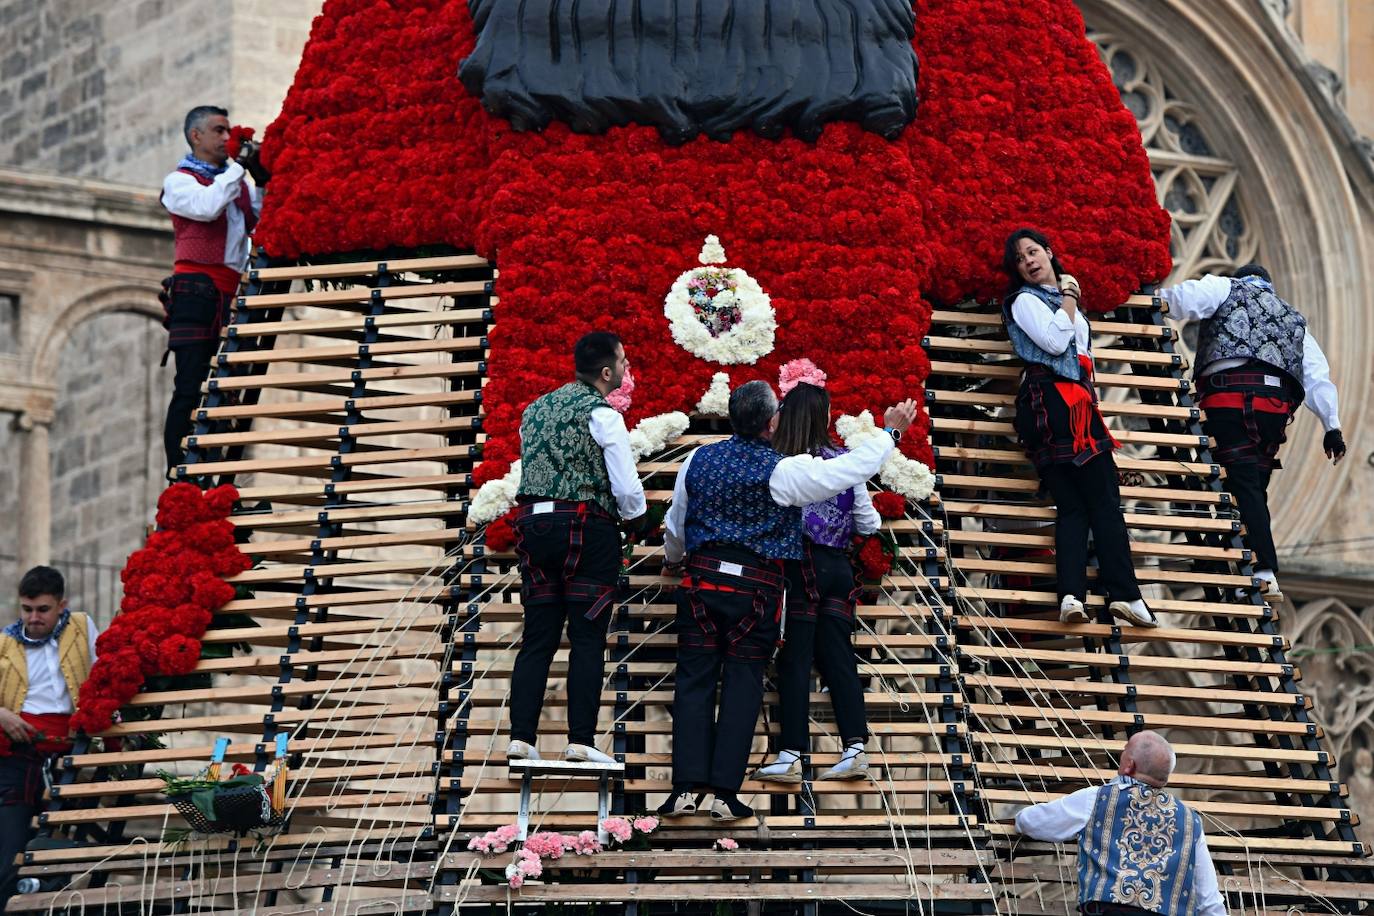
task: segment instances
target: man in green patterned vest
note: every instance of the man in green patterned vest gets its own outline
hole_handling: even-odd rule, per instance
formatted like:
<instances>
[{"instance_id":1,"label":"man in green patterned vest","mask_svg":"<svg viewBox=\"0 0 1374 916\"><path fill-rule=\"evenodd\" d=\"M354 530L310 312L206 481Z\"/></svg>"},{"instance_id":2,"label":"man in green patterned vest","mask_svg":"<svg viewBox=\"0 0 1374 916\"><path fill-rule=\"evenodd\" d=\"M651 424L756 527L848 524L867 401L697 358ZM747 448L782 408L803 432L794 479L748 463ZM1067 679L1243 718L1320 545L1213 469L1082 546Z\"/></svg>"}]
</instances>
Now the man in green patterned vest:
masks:
<instances>
[{"instance_id":1,"label":"man in green patterned vest","mask_svg":"<svg viewBox=\"0 0 1374 916\"><path fill-rule=\"evenodd\" d=\"M566 624L570 648L567 682L569 744L563 754L567 760L613 763L613 758L594 747L604 667L606 634L620 571L621 548L617 520L627 522L644 516L646 504L623 419L608 403L605 396L621 386L628 364L623 345L615 334L599 330L579 338L573 351L577 379L535 400L524 410L520 430L522 443L521 476L514 528L522 578L523 634L512 677L510 759L541 759L535 745L550 665Z\"/></svg>"}]
</instances>

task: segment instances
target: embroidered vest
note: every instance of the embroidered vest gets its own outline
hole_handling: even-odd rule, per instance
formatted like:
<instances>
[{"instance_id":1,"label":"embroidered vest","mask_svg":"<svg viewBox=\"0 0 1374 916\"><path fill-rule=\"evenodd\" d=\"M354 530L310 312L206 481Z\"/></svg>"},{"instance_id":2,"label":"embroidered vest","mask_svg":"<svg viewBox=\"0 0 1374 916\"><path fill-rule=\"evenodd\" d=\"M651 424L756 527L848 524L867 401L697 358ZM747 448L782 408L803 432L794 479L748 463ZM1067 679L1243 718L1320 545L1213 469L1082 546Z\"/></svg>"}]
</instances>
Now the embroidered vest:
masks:
<instances>
[{"instance_id":1,"label":"embroidered vest","mask_svg":"<svg viewBox=\"0 0 1374 916\"><path fill-rule=\"evenodd\" d=\"M1285 374L1298 392L1302 392L1304 341L1307 321L1295 308L1275 294L1271 285L1256 278L1232 279L1230 294L1210 317L1200 323L1195 373L1200 377L1205 367L1218 360L1237 358L1259 361Z\"/></svg>"},{"instance_id":2,"label":"embroidered vest","mask_svg":"<svg viewBox=\"0 0 1374 916\"><path fill-rule=\"evenodd\" d=\"M80 686L89 676L92 665L90 650L88 614L73 612L67 625L58 638L59 665L75 708L79 700ZM0 634L0 707L19 713L27 695L29 685L26 647L16 639Z\"/></svg>"},{"instance_id":3,"label":"embroidered vest","mask_svg":"<svg viewBox=\"0 0 1374 916\"><path fill-rule=\"evenodd\" d=\"M1014 351L1024 362L1045 365L1062 378L1076 380L1080 378L1082 370L1078 360L1077 344L1075 339L1071 339L1068 348L1061 354L1052 354L1040 347L1012 318L1012 304L1021 293L1029 293L1044 302L1052 312L1060 311L1063 296L1058 290L1050 290L1038 285L1025 285L1004 300L1002 308L1004 322Z\"/></svg>"},{"instance_id":4,"label":"embroidered vest","mask_svg":"<svg viewBox=\"0 0 1374 916\"><path fill-rule=\"evenodd\" d=\"M804 535L817 545L841 549L849 547L855 532L853 512L855 500L853 488L821 502L810 504L803 508ZM838 448L825 448L820 451L818 457L829 459L845 454L848 449Z\"/></svg>"},{"instance_id":5,"label":"embroidered vest","mask_svg":"<svg viewBox=\"0 0 1374 916\"><path fill-rule=\"evenodd\" d=\"M691 554L707 544L737 545L753 551L768 559L800 559L802 554L802 529L800 508L780 506L773 500L769 485L771 474L783 456L763 440L732 438L702 447L694 455L688 468L686 483L688 502L685 536L686 551Z\"/></svg>"},{"instance_id":6,"label":"embroidered vest","mask_svg":"<svg viewBox=\"0 0 1374 916\"><path fill-rule=\"evenodd\" d=\"M170 213L174 230L174 260L181 262L215 265L226 264L226 253L228 234L227 209L210 221L195 220ZM249 234L253 231L257 218L253 211L251 194L246 184L241 182L238 198L230 205L239 207L244 217L245 232ZM177 171L190 175L201 185L207 186L213 183L213 179L189 169L182 168ZM238 270L243 265L228 265Z\"/></svg>"},{"instance_id":7,"label":"embroidered vest","mask_svg":"<svg viewBox=\"0 0 1374 916\"><path fill-rule=\"evenodd\" d=\"M1099 789L1091 819L1079 838L1078 875L1080 905L1096 901L1139 907L1166 916L1191 916L1195 907L1193 892L1195 840L1202 834L1201 817L1165 790L1154 788L1127 777L1119 777Z\"/></svg>"},{"instance_id":8,"label":"embroidered vest","mask_svg":"<svg viewBox=\"0 0 1374 916\"><path fill-rule=\"evenodd\" d=\"M581 502L590 501L597 503L614 517L619 517L602 449L591 435L589 424L592 411L607 406L606 400L594 387L576 380L537 399L524 410L520 430L522 442L520 495Z\"/></svg>"}]
</instances>

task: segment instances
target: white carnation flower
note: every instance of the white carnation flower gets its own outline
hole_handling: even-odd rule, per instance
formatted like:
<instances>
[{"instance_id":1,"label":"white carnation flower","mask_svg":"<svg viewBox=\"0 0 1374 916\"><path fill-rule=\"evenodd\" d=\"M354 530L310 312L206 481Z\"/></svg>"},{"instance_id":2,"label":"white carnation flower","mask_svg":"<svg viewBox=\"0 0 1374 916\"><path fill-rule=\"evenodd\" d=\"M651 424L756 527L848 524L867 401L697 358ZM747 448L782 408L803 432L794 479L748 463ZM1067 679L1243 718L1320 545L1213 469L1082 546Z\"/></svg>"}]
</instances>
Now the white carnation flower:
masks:
<instances>
[{"instance_id":1,"label":"white carnation flower","mask_svg":"<svg viewBox=\"0 0 1374 916\"><path fill-rule=\"evenodd\" d=\"M717 372L713 376L707 391L703 395L696 405L698 413L709 416L727 417L729 412L730 380L728 373L724 372Z\"/></svg>"},{"instance_id":2,"label":"white carnation flower","mask_svg":"<svg viewBox=\"0 0 1374 916\"><path fill-rule=\"evenodd\" d=\"M719 264L725 263L726 255L718 237L712 233L705 238L705 242L699 255L699 262L704 265Z\"/></svg>"},{"instance_id":3,"label":"white carnation flower","mask_svg":"<svg viewBox=\"0 0 1374 916\"><path fill-rule=\"evenodd\" d=\"M515 505L521 474L521 463L517 460L512 464L508 473L501 478L489 481L481 486L474 496L468 515L469 521L478 526L485 525L503 515Z\"/></svg>"},{"instance_id":4,"label":"white carnation flower","mask_svg":"<svg viewBox=\"0 0 1374 916\"><path fill-rule=\"evenodd\" d=\"M638 461L648 456L663 450L671 441L684 433L689 425L689 418L680 410L643 419L629 434L630 445L634 460Z\"/></svg>"},{"instance_id":5,"label":"white carnation flower","mask_svg":"<svg viewBox=\"0 0 1374 916\"><path fill-rule=\"evenodd\" d=\"M878 472L880 481L894 491L914 501L925 500L933 493L935 477L924 464L902 455L897 449L893 450ZM852 449L871 436L881 434L870 411L866 410L857 416L843 415L836 421L835 428L847 447Z\"/></svg>"}]
</instances>

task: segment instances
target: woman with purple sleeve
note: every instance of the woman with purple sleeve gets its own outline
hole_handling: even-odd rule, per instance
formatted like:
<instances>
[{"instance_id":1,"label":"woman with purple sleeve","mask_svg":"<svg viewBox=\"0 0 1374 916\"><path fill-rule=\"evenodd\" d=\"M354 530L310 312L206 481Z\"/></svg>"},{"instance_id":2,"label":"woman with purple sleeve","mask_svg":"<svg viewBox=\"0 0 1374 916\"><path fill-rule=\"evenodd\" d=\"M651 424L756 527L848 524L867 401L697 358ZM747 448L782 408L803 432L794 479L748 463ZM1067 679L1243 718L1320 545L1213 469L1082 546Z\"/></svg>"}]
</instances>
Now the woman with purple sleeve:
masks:
<instances>
[{"instance_id":1,"label":"woman with purple sleeve","mask_svg":"<svg viewBox=\"0 0 1374 916\"><path fill-rule=\"evenodd\" d=\"M776 659L776 680L781 706L781 749L774 761L756 771L753 778L776 783L801 783L802 777L801 757L808 747L809 699L813 661L829 691L837 728L844 747L841 760L818 776L822 780L867 778L869 765L864 749L868 734L863 691L851 642L858 594L849 548L855 534L872 534L881 524L864 483L821 502L810 504L803 509L804 551L801 561L787 561L786 640ZM829 459L846 451L830 440L830 400L819 371L789 388L785 369L778 426L773 438L774 447L784 455L808 453Z\"/></svg>"}]
</instances>

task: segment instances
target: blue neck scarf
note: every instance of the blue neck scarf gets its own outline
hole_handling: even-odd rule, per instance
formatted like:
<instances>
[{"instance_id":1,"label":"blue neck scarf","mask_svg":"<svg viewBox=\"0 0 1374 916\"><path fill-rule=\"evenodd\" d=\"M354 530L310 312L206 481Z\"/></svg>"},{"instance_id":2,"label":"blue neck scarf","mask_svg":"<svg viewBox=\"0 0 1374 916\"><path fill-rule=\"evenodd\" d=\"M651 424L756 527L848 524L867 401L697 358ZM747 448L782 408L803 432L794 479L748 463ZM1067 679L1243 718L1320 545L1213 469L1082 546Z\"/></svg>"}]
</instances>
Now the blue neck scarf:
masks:
<instances>
[{"instance_id":1,"label":"blue neck scarf","mask_svg":"<svg viewBox=\"0 0 1374 916\"><path fill-rule=\"evenodd\" d=\"M50 634L42 639L32 639L25 634L22 621L17 620L3 629L3 633L19 642L26 648L38 648L58 639L70 622L71 613L70 609L64 609L61 614L56 625Z\"/></svg>"},{"instance_id":2,"label":"blue neck scarf","mask_svg":"<svg viewBox=\"0 0 1374 916\"><path fill-rule=\"evenodd\" d=\"M177 168L190 170L211 179L224 172L227 168L227 164L220 166L214 166L197 158L194 154L186 154L178 164Z\"/></svg>"},{"instance_id":3,"label":"blue neck scarf","mask_svg":"<svg viewBox=\"0 0 1374 916\"><path fill-rule=\"evenodd\" d=\"M1244 282L1251 284L1271 293L1275 290L1270 282L1265 280L1257 275L1250 275L1240 279Z\"/></svg>"}]
</instances>

